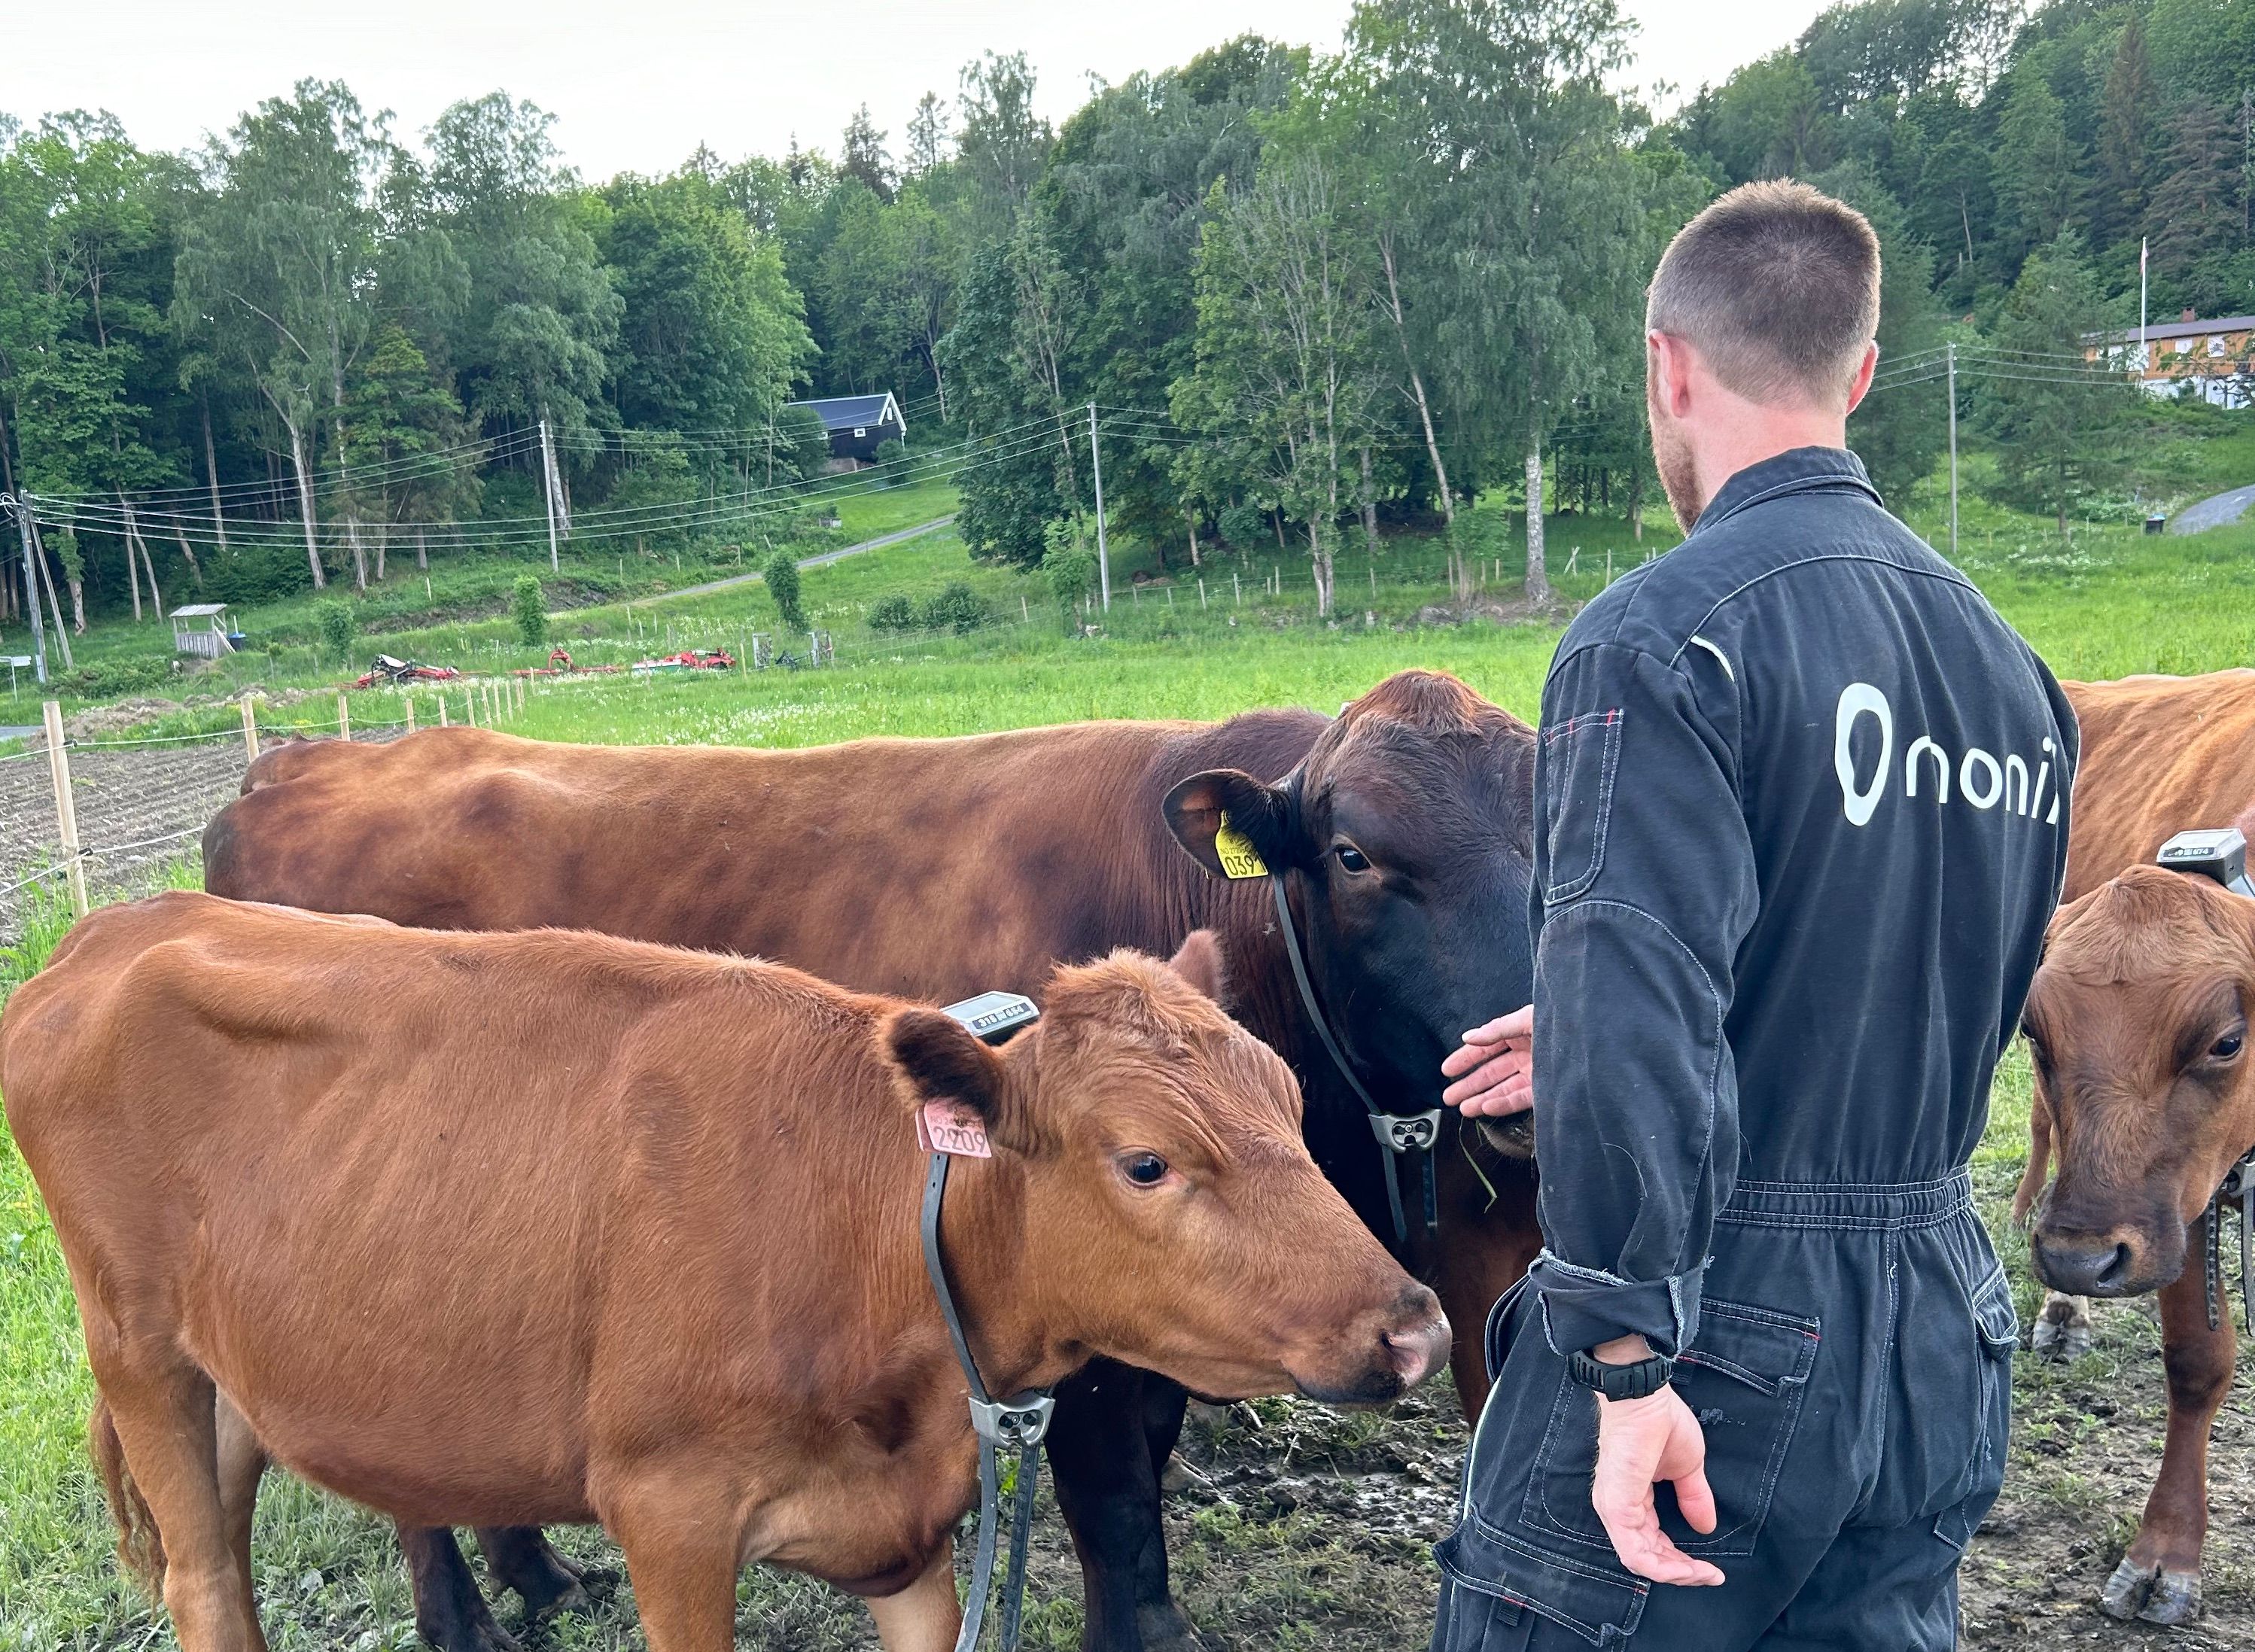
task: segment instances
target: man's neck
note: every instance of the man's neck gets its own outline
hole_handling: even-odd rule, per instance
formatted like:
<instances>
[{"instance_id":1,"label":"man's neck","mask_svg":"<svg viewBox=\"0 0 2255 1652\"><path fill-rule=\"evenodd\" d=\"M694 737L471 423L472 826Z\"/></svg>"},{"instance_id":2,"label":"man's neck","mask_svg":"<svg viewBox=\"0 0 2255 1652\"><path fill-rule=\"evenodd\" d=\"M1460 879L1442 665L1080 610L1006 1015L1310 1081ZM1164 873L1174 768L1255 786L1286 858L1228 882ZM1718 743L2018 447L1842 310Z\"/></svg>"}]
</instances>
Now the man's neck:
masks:
<instances>
[{"instance_id":1,"label":"man's neck","mask_svg":"<svg viewBox=\"0 0 2255 1652\"><path fill-rule=\"evenodd\" d=\"M1795 449L1813 446L1845 448L1845 417L1836 413L1763 409L1761 417L1737 421L1704 432L1694 446L1693 457L1704 509L1734 475L1751 467Z\"/></svg>"}]
</instances>

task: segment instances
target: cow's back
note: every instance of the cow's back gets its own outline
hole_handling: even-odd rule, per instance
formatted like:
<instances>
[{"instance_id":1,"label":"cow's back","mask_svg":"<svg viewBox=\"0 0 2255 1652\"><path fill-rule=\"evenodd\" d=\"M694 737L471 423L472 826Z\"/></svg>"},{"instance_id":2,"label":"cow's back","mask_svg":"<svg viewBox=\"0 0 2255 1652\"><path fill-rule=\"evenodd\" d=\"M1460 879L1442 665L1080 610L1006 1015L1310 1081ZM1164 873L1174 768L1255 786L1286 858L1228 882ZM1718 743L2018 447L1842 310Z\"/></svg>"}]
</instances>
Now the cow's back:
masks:
<instances>
[{"instance_id":1,"label":"cow's back","mask_svg":"<svg viewBox=\"0 0 2255 1652\"><path fill-rule=\"evenodd\" d=\"M2082 756L2076 784L2065 901L2077 898L2133 864L2150 862L2161 844L2179 831L2238 824L2255 833L2255 671L2234 670L2188 678L2138 676L2106 682L2062 684L2081 725Z\"/></svg>"},{"instance_id":2,"label":"cow's back","mask_svg":"<svg viewBox=\"0 0 2255 1652\"><path fill-rule=\"evenodd\" d=\"M862 989L941 999L995 985L1030 990L1051 961L1081 960L1120 945L1166 951L1200 919L1186 896L1200 875L1166 835L1158 806L1169 753L1183 772L1243 761L1283 773L1324 724L1313 713L1272 713L1218 726L1174 722L1092 723L940 740L875 739L797 750L572 746L469 729L430 730L382 747L327 742L251 779L205 834L206 884L213 893L440 928L517 929L554 924L778 960ZM1240 724L1256 756L1208 749Z\"/></svg>"}]
</instances>

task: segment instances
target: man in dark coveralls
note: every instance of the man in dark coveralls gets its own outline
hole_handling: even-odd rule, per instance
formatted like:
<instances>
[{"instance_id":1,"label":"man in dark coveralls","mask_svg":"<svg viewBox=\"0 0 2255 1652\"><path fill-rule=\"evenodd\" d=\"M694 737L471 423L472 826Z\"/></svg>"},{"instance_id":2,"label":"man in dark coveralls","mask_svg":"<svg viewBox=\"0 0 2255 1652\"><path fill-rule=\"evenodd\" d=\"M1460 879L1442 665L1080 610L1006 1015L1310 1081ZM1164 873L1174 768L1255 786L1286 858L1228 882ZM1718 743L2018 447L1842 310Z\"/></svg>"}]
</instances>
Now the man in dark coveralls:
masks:
<instances>
[{"instance_id":1,"label":"man in dark coveralls","mask_svg":"<svg viewBox=\"0 0 2255 1652\"><path fill-rule=\"evenodd\" d=\"M2001 1482L2016 1323L2006 1280L1970 1202L1966 1165L1982 1132L1992 1072L2015 1026L2064 872L2076 728L2054 678L1970 582L1883 509L1845 435L1875 365L1879 249L1861 215L1802 185L1763 182L1725 194L1678 234L1651 284L1647 386L1657 467L1688 538L1591 600L1563 637L1544 689L1536 782L1535 1003L1472 1033L1445 1066L1466 1115L1535 1109L1546 1248L1490 1322L1487 1360L1497 1378L1470 1453L1460 1524L1437 1550L1444 1575L1434 1652L1584 1648L1916 1652L1955 1644L1957 1564Z\"/></svg>"}]
</instances>

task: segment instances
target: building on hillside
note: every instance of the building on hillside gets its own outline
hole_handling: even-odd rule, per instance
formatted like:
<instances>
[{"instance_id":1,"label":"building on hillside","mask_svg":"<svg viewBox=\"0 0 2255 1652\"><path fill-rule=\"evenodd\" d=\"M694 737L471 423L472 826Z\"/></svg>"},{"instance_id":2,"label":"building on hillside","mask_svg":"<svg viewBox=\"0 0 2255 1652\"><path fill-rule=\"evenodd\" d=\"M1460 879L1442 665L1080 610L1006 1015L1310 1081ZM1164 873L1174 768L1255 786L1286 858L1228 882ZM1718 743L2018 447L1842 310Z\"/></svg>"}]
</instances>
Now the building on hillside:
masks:
<instances>
[{"instance_id":1,"label":"building on hillside","mask_svg":"<svg viewBox=\"0 0 2255 1652\"><path fill-rule=\"evenodd\" d=\"M839 467L852 468L873 460L878 445L888 439L905 440L905 421L890 390L876 394L818 398L790 403L787 406L810 409L821 418L828 433L832 461L848 461Z\"/></svg>"},{"instance_id":2,"label":"building on hillside","mask_svg":"<svg viewBox=\"0 0 2255 1652\"><path fill-rule=\"evenodd\" d=\"M2188 308L2176 320L2148 323L2144 331L2146 348L2141 361L2136 328L2085 335L2084 357L2134 373L2146 393L2156 396L2191 396L2223 408L2243 409L2255 404L2255 314L2201 320Z\"/></svg>"}]
</instances>

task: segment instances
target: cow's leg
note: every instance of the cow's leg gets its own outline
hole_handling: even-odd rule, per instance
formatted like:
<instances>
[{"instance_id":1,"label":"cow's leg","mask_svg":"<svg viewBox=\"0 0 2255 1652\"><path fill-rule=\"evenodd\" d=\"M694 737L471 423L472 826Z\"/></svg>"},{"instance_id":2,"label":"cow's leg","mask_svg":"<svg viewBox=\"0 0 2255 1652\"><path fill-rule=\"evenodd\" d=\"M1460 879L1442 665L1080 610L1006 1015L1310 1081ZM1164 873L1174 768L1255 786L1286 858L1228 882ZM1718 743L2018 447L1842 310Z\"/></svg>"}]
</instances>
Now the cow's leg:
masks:
<instances>
[{"instance_id":1,"label":"cow's leg","mask_svg":"<svg viewBox=\"0 0 2255 1652\"><path fill-rule=\"evenodd\" d=\"M943 1541L931 1564L913 1585L892 1596L871 1598L868 1603L885 1652L951 1652L961 1628L961 1610L956 1592L952 1543Z\"/></svg>"},{"instance_id":2,"label":"cow's leg","mask_svg":"<svg viewBox=\"0 0 2255 1652\"><path fill-rule=\"evenodd\" d=\"M587 1571L555 1550L537 1527L477 1528L475 1535L492 1576L502 1585L518 1592L531 1617L590 1608L594 1603L587 1588Z\"/></svg>"},{"instance_id":3,"label":"cow's leg","mask_svg":"<svg viewBox=\"0 0 2255 1652\"><path fill-rule=\"evenodd\" d=\"M221 1395L215 1402L215 1448L217 1475L228 1543L245 1597L253 1596L254 1587L251 1552L251 1539L258 1487L268 1462L267 1454L240 1411Z\"/></svg>"},{"instance_id":4,"label":"cow's leg","mask_svg":"<svg viewBox=\"0 0 2255 1652\"><path fill-rule=\"evenodd\" d=\"M1477 1420L1489 1389L1484 1339L1487 1318L1498 1298L1523 1276L1543 1242L1535 1216L1536 1181L1531 1163L1494 1152L1472 1121L1454 1121L1454 1129L1444 1129L1436 1165L1437 1190L1444 1230L1444 1241L1418 1255L1421 1276L1428 1277L1450 1322L1452 1335L1451 1374L1466 1421Z\"/></svg>"},{"instance_id":5,"label":"cow's leg","mask_svg":"<svg viewBox=\"0 0 2255 1652\"><path fill-rule=\"evenodd\" d=\"M1082 1565L1085 1600L1084 1652L1153 1652L1194 1648L1199 1644L1170 1593L1158 1476L1163 1459L1155 1462L1145 1386L1166 1380L1101 1359L1061 1387L1047 1445L1059 1503Z\"/></svg>"},{"instance_id":6,"label":"cow's leg","mask_svg":"<svg viewBox=\"0 0 2255 1652\"><path fill-rule=\"evenodd\" d=\"M605 1523L622 1547L649 1652L734 1652L734 1613L741 1532L736 1513L738 1500L725 1487L667 1477L625 1486L604 1510Z\"/></svg>"},{"instance_id":7,"label":"cow's leg","mask_svg":"<svg viewBox=\"0 0 2255 1652\"><path fill-rule=\"evenodd\" d=\"M402 1523L396 1529L410 1574L418 1632L428 1644L442 1652L518 1652L518 1643L495 1621L468 1568L449 1528L411 1527Z\"/></svg>"},{"instance_id":8,"label":"cow's leg","mask_svg":"<svg viewBox=\"0 0 2255 1652\"><path fill-rule=\"evenodd\" d=\"M2093 1338L2090 1298L2052 1290L2048 1293L2031 1332L2031 1350L2041 1358L2068 1363L2090 1352Z\"/></svg>"},{"instance_id":9,"label":"cow's leg","mask_svg":"<svg viewBox=\"0 0 2255 1652\"><path fill-rule=\"evenodd\" d=\"M185 1366L154 1371L110 1369L107 1359L96 1370L132 1486L161 1539L165 1561L163 1593L182 1652L267 1652L246 1573L235 1553L220 1474L215 1388L200 1371Z\"/></svg>"},{"instance_id":10,"label":"cow's leg","mask_svg":"<svg viewBox=\"0 0 2255 1652\"><path fill-rule=\"evenodd\" d=\"M2200 1563L2208 1521L2207 1451L2213 1418L2230 1389L2236 1356L2236 1332L2228 1310L2216 1331L2207 1326L2205 1287L2195 1233L2190 1265L2160 1294L2168 1405L2163 1461L2138 1532L2119 1567L2104 1587L2100 1603L2111 1615L2173 1626L2193 1622L2201 1611Z\"/></svg>"}]
</instances>

